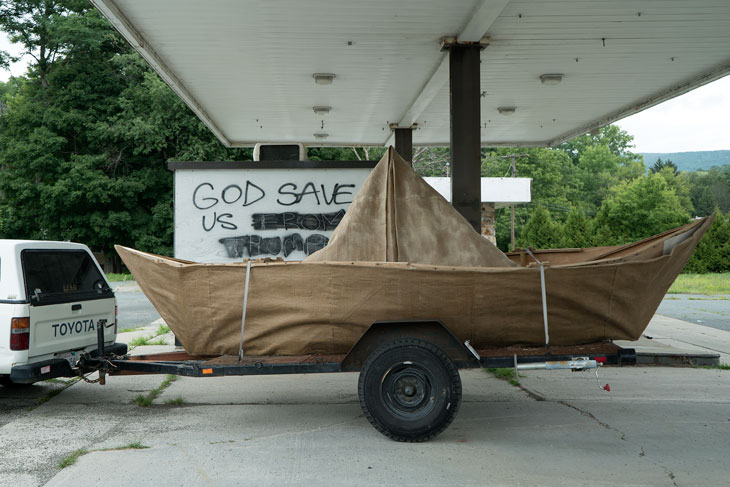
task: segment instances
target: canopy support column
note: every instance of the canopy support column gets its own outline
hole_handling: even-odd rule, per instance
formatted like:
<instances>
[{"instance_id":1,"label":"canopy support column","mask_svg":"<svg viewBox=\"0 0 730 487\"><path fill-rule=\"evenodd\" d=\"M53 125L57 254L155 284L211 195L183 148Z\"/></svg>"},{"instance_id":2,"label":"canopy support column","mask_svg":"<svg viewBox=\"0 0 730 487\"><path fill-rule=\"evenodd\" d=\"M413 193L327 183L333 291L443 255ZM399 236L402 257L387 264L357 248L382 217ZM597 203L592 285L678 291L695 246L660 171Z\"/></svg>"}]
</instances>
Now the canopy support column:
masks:
<instances>
[{"instance_id":1,"label":"canopy support column","mask_svg":"<svg viewBox=\"0 0 730 487\"><path fill-rule=\"evenodd\" d=\"M413 150L412 137L413 128L410 127L406 128L394 128L395 140L395 149L399 155L413 166L412 157Z\"/></svg>"},{"instance_id":2,"label":"canopy support column","mask_svg":"<svg viewBox=\"0 0 730 487\"><path fill-rule=\"evenodd\" d=\"M462 44L456 43L449 46L450 120L451 186L452 205L466 218L476 231L480 233L481 221L480 205L481 201L480 187L481 169L480 92L480 50L484 47L477 44Z\"/></svg>"}]
</instances>

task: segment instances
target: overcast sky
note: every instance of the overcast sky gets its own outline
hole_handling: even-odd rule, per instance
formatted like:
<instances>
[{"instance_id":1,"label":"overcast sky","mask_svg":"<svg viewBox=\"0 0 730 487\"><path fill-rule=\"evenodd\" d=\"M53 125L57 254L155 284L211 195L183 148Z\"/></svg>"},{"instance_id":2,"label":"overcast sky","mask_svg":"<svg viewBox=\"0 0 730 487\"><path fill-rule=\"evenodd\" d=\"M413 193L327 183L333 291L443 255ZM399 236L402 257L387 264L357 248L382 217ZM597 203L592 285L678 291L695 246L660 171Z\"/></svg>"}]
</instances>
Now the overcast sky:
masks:
<instances>
[{"instance_id":1,"label":"overcast sky","mask_svg":"<svg viewBox=\"0 0 730 487\"><path fill-rule=\"evenodd\" d=\"M719 80L620 121L617 124L635 137L635 152L672 152L714 150L730 150L730 75ZM10 71L0 69L0 81L6 81L11 75L18 76L24 74L27 60L12 65ZM10 43L4 33L0 32L0 49L18 55L18 49Z\"/></svg>"}]
</instances>

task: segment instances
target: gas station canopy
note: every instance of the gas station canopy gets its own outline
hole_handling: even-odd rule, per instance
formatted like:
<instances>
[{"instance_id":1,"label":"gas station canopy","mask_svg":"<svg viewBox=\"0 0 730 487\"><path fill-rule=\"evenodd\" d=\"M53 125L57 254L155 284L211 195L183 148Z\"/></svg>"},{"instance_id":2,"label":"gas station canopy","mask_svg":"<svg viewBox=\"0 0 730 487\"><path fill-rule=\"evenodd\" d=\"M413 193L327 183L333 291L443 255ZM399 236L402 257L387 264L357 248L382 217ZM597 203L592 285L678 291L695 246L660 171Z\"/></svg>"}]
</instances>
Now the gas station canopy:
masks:
<instances>
[{"instance_id":1,"label":"gas station canopy","mask_svg":"<svg viewBox=\"0 0 730 487\"><path fill-rule=\"evenodd\" d=\"M481 144L489 146L551 146L642 110L724 76L730 72L730 4L727 0L416 0L223 0L212 2L186 0L92 0L97 7L227 147L250 146L258 142L284 143L301 142L310 145L384 145L393 143L392 127L413 128L413 145L448 145L450 141L449 74L448 52L441 50L444 43L482 44L480 72ZM315 74L335 75L316 78Z\"/></svg>"}]
</instances>

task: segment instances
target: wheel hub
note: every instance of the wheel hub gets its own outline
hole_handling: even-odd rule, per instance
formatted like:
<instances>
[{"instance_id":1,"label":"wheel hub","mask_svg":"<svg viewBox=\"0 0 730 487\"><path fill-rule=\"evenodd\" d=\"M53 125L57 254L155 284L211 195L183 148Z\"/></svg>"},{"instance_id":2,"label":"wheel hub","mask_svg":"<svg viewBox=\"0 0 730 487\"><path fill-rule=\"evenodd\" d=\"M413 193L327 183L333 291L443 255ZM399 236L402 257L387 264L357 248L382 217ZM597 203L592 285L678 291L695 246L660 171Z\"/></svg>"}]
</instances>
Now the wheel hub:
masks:
<instances>
[{"instance_id":1,"label":"wheel hub","mask_svg":"<svg viewBox=\"0 0 730 487\"><path fill-rule=\"evenodd\" d=\"M391 369L385 374L382 384L383 395L386 399L386 404L393 413L405 419L417 419L427 414L433 408L432 387L432 380L425 370L415 364L405 364Z\"/></svg>"}]
</instances>

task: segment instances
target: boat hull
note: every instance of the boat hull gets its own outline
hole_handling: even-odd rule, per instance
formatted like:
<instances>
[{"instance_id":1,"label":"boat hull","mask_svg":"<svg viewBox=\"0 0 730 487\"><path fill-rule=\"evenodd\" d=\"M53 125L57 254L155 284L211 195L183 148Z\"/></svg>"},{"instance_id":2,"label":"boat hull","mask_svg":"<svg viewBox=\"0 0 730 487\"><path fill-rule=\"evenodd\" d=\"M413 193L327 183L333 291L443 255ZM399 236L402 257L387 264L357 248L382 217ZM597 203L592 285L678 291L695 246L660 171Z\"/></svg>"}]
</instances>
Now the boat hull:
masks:
<instances>
[{"instance_id":1,"label":"boat hull","mask_svg":"<svg viewBox=\"0 0 730 487\"><path fill-rule=\"evenodd\" d=\"M468 340L476 347L523 345L545 344L539 267L472 268L401 263L345 262L252 262L243 340L244 354L253 355L343 354L347 352L373 322L383 320L441 320L461 341ZM557 345L577 345L609 339L635 340L642 334L672 282L681 271L712 219L706 219L679 229L637 251L614 254L612 258L545 267L550 344ZM153 255L120 246L116 248L142 289L190 354L201 355L238 354L247 264L197 264ZM680 235L669 247L664 242Z\"/></svg>"}]
</instances>

